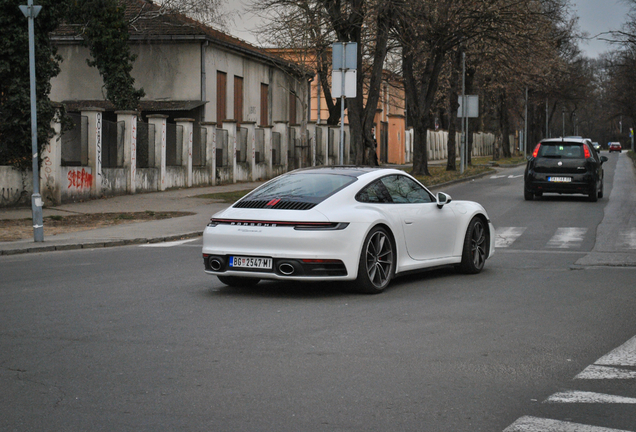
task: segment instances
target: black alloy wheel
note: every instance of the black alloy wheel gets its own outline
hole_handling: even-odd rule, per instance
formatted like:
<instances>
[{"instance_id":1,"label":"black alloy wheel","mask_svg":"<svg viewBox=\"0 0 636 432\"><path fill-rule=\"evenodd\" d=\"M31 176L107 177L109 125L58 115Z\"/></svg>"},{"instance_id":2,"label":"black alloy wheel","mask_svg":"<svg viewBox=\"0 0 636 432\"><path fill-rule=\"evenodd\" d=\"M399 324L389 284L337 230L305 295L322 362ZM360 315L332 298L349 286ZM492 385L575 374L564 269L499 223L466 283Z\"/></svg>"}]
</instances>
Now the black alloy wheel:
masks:
<instances>
[{"instance_id":1,"label":"black alloy wheel","mask_svg":"<svg viewBox=\"0 0 636 432\"><path fill-rule=\"evenodd\" d=\"M469 224L466 233L462 254L462 260L459 267L462 272L468 274L475 274L481 272L485 264L488 252L488 243L487 228L483 220L478 217L474 217Z\"/></svg>"},{"instance_id":2,"label":"black alloy wheel","mask_svg":"<svg viewBox=\"0 0 636 432\"><path fill-rule=\"evenodd\" d=\"M364 242L360 258L358 273L356 284L359 291L364 293L375 294L382 292L389 284L395 271L395 258L396 256L392 239L387 230L381 227L375 227L367 236Z\"/></svg>"}]
</instances>

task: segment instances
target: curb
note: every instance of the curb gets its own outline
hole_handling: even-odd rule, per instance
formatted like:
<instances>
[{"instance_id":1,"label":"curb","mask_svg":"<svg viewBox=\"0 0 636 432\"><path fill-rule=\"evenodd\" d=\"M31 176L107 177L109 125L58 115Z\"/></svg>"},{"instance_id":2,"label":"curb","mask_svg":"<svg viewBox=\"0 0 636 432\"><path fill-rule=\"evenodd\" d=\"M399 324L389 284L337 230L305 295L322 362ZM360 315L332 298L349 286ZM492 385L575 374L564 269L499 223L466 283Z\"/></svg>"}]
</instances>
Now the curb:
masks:
<instances>
[{"instance_id":1,"label":"curb","mask_svg":"<svg viewBox=\"0 0 636 432\"><path fill-rule=\"evenodd\" d=\"M98 241L83 243L78 243L54 245L31 246L29 247L4 250L0 250L0 256L16 255L30 253L36 253L58 251L63 251L83 249L91 249L113 247L167 242L194 238L202 236L203 231L196 231L187 233L163 237L145 238L127 239L123 240L117 239L110 241Z\"/></svg>"}]
</instances>

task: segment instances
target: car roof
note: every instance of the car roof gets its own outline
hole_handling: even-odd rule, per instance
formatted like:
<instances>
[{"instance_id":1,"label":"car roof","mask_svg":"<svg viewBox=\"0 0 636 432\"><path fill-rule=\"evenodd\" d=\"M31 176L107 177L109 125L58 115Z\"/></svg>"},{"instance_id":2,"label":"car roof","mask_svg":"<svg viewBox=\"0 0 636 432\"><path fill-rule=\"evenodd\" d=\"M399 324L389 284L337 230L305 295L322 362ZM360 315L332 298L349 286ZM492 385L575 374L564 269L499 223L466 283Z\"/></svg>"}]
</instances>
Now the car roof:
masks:
<instances>
[{"instance_id":1,"label":"car roof","mask_svg":"<svg viewBox=\"0 0 636 432\"><path fill-rule=\"evenodd\" d=\"M566 142L575 143L579 143L592 142L588 139L587 139L579 137L562 137L558 138L554 138L544 139L539 143L562 143Z\"/></svg>"}]
</instances>

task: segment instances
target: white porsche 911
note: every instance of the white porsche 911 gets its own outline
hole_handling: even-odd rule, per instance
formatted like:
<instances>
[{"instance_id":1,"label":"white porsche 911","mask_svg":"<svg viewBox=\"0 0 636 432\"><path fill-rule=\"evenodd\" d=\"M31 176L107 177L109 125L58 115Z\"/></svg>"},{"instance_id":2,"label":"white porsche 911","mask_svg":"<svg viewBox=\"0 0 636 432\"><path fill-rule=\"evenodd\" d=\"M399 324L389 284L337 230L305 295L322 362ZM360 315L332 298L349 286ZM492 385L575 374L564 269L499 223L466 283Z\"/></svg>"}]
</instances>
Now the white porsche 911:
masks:
<instances>
[{"instance_id":1,"label":"white porsche 911","mask_svg":"<svg viewBox=\"0 0 636 432\"><path fill-rule=\"evenodd\" d=\"M451 265L466 273L480 273L486 261L494 252L494 228L481 204L470 201L452 201L449 195L440 192L435 196L411 176L400 170L362 167L321 167L297 170L280 176L260 186L226 209L214 215L203 233L203 256L206 273L218 276L221 282L231 286L254 285L262 279L308 281L329 281L352 280L361 292L379 293L387 287L394 276L420 269Z\"/></svg>"}]
</instances>

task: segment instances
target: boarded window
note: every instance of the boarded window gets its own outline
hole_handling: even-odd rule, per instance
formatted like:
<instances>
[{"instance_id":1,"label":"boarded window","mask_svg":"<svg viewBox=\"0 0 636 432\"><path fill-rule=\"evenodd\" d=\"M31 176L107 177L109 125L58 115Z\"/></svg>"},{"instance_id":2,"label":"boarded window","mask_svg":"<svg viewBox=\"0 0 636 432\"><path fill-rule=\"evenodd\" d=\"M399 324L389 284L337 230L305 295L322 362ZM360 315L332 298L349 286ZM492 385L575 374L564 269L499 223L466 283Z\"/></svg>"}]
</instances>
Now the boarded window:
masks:
<instances>
[{"instance_id":1,"label":"boarded window","mask_svg":"<svg viewBox=\"0 0 636 432\"><path fill-rule=\"evenodd\" d=\"M223 121L227 119L227 111L226 107L227 95L227 77L226 73L217 71L217 121L218 127L222 126Z\"/></svg>"},{"instance_id":2,"label":"boarded window","mask_svg":"<svg viewBox=\"0 0 636 432\"><path fill-rule=\"evenodd\" d=\"M297 124L296 113L296 97L294 93L290 92L289 97L289 121L290 125L294 125Z\"/></svg>"},{"instance_id":3,"label":"boarded window","mask_svg":"<svg viewBox=\"0 0 636 432\"><path fill-rule=\"evenodd\" d=\"M234 76L234 118L238 124L237 127L243 120L243 77Z\"/></svg>"},{"instance_id":4,"label":"boarded window","mask_svg":"<svg viewBox=\"0 0 636 432\"><path fill-rule=\"evenodd\" d=\"M261 89L260 112L260 123L263 127L269 125L268 114L269 85L261 83Z\"/></svg>"}]
</instances>

